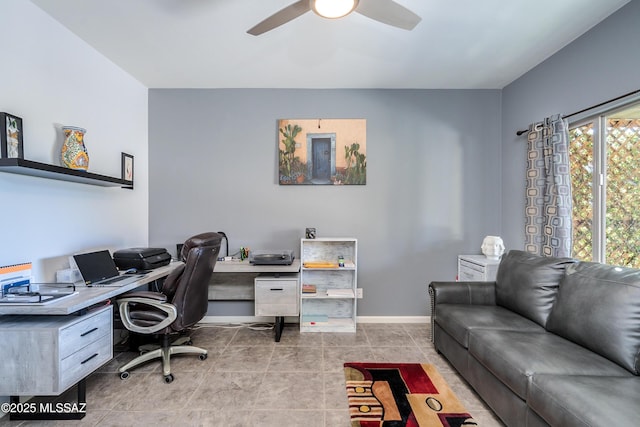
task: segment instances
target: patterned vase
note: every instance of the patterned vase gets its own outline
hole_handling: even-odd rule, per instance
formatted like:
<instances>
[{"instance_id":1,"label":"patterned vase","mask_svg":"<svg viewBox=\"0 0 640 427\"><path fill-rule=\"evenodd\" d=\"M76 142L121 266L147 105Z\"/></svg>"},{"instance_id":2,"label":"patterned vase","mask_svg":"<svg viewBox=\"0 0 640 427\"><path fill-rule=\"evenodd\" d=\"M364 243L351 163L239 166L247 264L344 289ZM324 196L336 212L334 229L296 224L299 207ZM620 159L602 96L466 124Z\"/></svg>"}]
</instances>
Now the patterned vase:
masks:
<instances>
[{"instance_id":1,"label":"patterned vase","mask_svg":"<svg viewBox=\"0 0 640 427\"><path fill-rule=\"evenodd\" d=\"M63 166L71 169L82 170L88 170L89 160L88 153L84 144L84 135L87 131L85 129L71 126L64 126L62 129L64 133L65 137L61 152L61 159Z\"/></svg>"}]
</instances>

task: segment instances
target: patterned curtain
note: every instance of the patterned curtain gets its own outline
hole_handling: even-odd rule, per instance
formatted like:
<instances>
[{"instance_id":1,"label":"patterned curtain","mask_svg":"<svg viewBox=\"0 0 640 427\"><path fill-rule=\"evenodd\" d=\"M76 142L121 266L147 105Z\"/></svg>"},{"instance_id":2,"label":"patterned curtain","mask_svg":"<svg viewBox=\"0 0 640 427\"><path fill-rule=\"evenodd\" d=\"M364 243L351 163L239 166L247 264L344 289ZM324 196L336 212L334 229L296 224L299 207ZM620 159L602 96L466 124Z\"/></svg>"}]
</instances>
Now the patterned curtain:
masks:
<instances>
[{"instance_id":1,"label":"patterned curtain","mask_svg":"<svg viewBox=\"0 0 640 427\"><path fill-rule=\"evenodd\" d=\"M529 126L528 144L526 202L525 221L525 251L539 255L559 257L570 257L572 246L572 204L570 176L568 123L559 115L554 115Z\"/></svg>"}]
</instances>

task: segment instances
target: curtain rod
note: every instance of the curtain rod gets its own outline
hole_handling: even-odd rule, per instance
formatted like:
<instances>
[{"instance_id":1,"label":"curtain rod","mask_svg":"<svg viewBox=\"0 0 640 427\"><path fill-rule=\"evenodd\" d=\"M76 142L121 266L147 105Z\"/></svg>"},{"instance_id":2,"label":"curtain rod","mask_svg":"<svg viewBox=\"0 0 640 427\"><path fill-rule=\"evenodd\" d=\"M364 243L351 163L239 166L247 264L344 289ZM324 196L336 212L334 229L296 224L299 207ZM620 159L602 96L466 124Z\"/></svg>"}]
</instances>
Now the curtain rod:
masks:
<instances>
[{"instance_id":1,"label":"curtain rod","mask_svg":"<svg viewBox=\"0 0 640 427\"><path fill-rule=\"evenodd\" d=\"M581 110L570 114L562 116L563 119L571 117L576 115L590 110L621 99L635 94L640 93L640 89L639 89L614 98L600 103ZM516 136L520 136L528 131L528 129L524 130L520 130L516 132Z\"/></svg>"}]
</instances>

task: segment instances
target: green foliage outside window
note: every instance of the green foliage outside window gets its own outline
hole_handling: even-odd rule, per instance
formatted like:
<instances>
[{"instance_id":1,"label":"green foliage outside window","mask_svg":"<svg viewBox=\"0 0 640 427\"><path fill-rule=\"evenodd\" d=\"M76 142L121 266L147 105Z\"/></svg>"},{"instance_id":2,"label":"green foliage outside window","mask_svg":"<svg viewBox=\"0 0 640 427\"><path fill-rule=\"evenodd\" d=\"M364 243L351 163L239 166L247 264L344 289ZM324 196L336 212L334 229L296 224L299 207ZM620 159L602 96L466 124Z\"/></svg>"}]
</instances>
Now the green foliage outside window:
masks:
<instances>
[{"instance_id":1,"label":"green foliage outside window","mask_svg":"<svg viewBox=\"0 0 640 427\"><path fill-rule=\"evenodd\" d=\"M591 123L570 130L570 151L569 156L571 168L572 195L573 207L573 257L583 260L592 260L593 192L593 127Z\"/></svg>"},{"instance_id":2,"label":"green foliage outside window","mask_svg":"<svg viewBox=\"0 0 640 427\"><path fill-rule=\"evenodd\" d=\"M606 145L607 156L606 175L606 201L605 230L606 236L605 255L607 264L619 265L640 268L640 119L615 119L611 118L607 120ZM593 190L593 152L594 138L591 123L570 130L570 153L573 206L573 256L579 259L592 260L594 199Z\"/></svg>"}]
</instances>

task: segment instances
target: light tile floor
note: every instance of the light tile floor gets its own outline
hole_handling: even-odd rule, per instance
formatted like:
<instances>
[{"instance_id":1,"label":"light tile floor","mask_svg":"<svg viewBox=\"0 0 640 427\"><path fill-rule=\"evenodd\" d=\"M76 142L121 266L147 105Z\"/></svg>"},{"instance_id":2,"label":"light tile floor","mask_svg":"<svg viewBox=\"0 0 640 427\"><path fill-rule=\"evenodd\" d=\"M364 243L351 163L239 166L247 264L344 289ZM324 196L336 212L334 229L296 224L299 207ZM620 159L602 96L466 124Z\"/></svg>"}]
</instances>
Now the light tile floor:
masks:
<instances>
[{"instance_id":1,"label":"light tile floor","mask_svg":"<svg viewBox=\"0 0 640 427\"><path fill-rule=\"evenodd\" d=\"M197 329L191 335L194 344L209 350L208 358L202 362L195 356L181 356L172 358L173 383L164 383L159 362L152 362L132 371L128 379L122 381L117 373L117 367L136 356L135 352L122 352L87 379L87 415L82 421L7 421L5 417L0 420L0 426L125 426L298 427L350 427L343 370L343 362L386 362L433 363L480 427L494 427L503 425L443 357L436 353L430 340L430 326L423 324L359 324L355 334L335 333L299 333L297 325L286 325L280 343L275 343L273 330L256 330L248 328L223 328L209 324ZM69 394L61 396L61 401L74 401L75 389Z\"/></svg>"}]
</instances>

